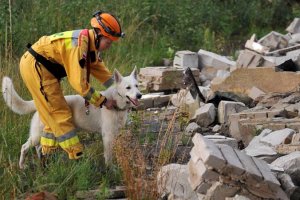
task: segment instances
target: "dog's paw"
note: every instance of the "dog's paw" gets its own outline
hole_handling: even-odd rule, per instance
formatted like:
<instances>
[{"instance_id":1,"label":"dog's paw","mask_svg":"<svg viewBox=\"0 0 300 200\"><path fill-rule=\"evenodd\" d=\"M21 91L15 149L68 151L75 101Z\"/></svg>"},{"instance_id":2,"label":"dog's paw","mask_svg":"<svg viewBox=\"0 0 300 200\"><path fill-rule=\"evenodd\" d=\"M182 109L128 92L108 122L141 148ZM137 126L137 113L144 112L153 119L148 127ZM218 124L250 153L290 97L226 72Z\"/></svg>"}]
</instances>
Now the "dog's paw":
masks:
<instances>
[{"instance_id":1,"label":"dog's paw","mask_svg":"<svg viewBox=\"0 0 300 200\"><path fill-rule=\"evenodd\" d=\"M25 163L21 161L19 163L19 168L22 170L24 170L26 167Z\"/></svg>"}]
</instances>

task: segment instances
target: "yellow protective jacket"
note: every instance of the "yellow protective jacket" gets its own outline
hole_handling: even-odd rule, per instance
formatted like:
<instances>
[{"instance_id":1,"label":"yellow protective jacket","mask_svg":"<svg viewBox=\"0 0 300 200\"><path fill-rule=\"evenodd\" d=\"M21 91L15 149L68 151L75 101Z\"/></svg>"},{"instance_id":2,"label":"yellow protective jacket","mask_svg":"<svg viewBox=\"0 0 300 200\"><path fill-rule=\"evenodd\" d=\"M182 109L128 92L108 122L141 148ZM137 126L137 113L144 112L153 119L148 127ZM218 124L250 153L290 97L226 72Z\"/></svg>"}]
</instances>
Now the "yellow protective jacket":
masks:
<instances>
[{"instance_id":1,"label":"yellow protective jacket","mask_svg":"<svg viewBox=\"0 0 300 200\"><path fill-rule=\"evenodd\" d=\"M87 81L87 58L90 57L90 73L100 82L107 87L111 85L113 81L111 73L101 60L95 47L95 40L93 30L84 29L80 30L68 31L54 34L50 36L44 36L39 39L32 47L37 53L49 60L55 63L57 63L63 66L66 72L68 80L70 84L77 92L79 94L85 98L91 103L97 106L101 105L106 98L102 96L93 89Z\"/></svg>"}]
</instances>

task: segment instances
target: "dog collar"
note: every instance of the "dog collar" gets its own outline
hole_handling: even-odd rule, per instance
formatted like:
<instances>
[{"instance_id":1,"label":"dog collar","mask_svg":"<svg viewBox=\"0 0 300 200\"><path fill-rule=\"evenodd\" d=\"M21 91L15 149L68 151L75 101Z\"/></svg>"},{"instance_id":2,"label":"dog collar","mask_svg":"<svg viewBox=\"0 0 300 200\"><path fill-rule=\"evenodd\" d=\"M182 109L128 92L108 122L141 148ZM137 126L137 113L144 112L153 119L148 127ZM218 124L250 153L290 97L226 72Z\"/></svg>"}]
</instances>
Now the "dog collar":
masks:
<instances>
[{"instance_id":1,"label":"dog collar","mask_svg":"<svg viewBox=\"0 0 300 200\"><path fill-rule=\"evenodd\" d=\"M124 108L120 108L117 106L113 106L116 111L126 111L128 108L125 106Z\"/></svg>"}]
</instances>

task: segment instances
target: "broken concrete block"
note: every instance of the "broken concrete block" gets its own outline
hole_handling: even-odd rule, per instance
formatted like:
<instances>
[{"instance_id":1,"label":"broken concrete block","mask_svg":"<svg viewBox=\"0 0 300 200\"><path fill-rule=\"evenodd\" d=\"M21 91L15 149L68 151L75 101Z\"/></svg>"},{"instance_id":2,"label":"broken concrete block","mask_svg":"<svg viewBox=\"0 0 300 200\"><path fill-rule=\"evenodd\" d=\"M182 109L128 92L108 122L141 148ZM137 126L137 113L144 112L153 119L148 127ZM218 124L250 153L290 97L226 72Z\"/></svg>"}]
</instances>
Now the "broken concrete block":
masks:
<instances>
[{"instance_id":1,"label":"broken concrete block","mask_svg":"<svg viewBox=\"0 0 300 200\"><path fill-rule=\"evenodd\" d=\"M257 196L265 198L269 198L274 199L275 197L279 199L287 199L285 194L281 188L280 189L280 184L279 182L271 171L267 164L263 161L252 157L252 159L255 164L255 165L260 172L258 173L263 177L263 181L258 181L255 183L253 179L253 177L248 177L245 179L246 183L246 187L248 191ZM258 177L260 180L259 176L255 176Z\"/></svg>"},{"instance_id":2,"label":"broken concrete block","mask_svg":"<svg viewBox=\"0 0 300 200\"><path fill-rule=\"evenodd\" d=\"M268 168L268 164L264 161L253 157L253 160L256 165L261 172L264 178L264 182L265 180L269 185L275 189L279 187L280 187L280 183L271 171L269 167Z\"/></svg>"},{"instance_id":3,"label":"broken concrete block","mask_svg":"<svg viewBox=\"0 0 300 200\"><path fill-rule=\"evenodd\" d=\"M252 157L251 157L240 151L235 149L236 155L237 155L245 170L244 179L247 185L257 185L257 183L263 181L263 177L253 160Z\"/></svg>"},{"instance_id":4,"label":"broken concrete block","mask_svg":"<svg viewBox=\"0 0 300 200\"><path fill-rule=\"evenodd\" d=\"M238 149L238 143L236 139L234 138L232 138L220 135L208 135L204 136L204 137L212 141L216 144L218 145L221 144L225 144L231 146L233 148Z\"/></svg>"},{"instance_id":5,"label":"broken concrete block","mask_svg":"<svg viewBox=\"0 0 300 200\"><path fill-rule=\"evenodd\" d=\"M259 111L251 112L246 110L242 112L235 114L231 114L229 117L229 127L230 135L236 139L238 140L242 140L247 146L253 138L257 133L258 130L265 128L269 128L273 130L278 130L283 129L288 126L291 122L292 121L287 121L282 119L281 121L278 121L279 118L268 118L268 110L266 110L258 112ZM269 115L272 116L272 113Z\"/></svg>"},{"instance_id":6,"label":"broken concrete block","mask_svg":"<svg viewBox=\"0 0 300 200\"><path fill-rule=\"evenodd\" d=\"M254 100L259 99L257 98L265 94L265 92L264 92L258 88L257 87L253 87L250 89L246 91L248 92L246 92L249 97Z\"/></svg>"},{"instance_id":7,"label":"broken concrete block","mask_svg":"<svg viewBox=\"0 0 300 200\"><path fill-rule=\"evenodd\" d=\"M224 78L228 78L226 77L230 76L230 72L227 70L218 70L216 74L216 77Z\"/></svg>"},{"instance_id":8,"label":"broken concrete block","mask_svg":"<svg viewBox=\"0 0 300 200\"><path fill-rule=\"evenodd\" d=\"M154 98L153 99L153 106L156 107L163 107L169 105L170 101L172 95L161 95L161 96Z\"/></svg>"},{"instance_id":9,"label":"broken concrete block","mask_svg":"<svg viewBox=\"0 0 300 200\"><path fill-rule=\"evenodd\" d=\"M198 160L197 163L194 163L191 159L188 163L188 167L190 176L189 177L189 181L193 190L195 190L201 183L206 182L210 183L219 180L219 174L214 171L213 170L206 167L202 161L203 160Z\"/></svg>"},{"instance_id":10,"label":"broken concrete block","mask_svg":"<svg viewBox=\"0 0 300 200\"><path fill-rule=\"evenodd\" d=\"M265 60L269 61L270 62L275 64L275 66L278 66L289 60L291 60L298 66L299 66L298 62L298 57L300 52L299 47L300 49L299 44L292 47L286 48L284 54L285 55L273 55L275 51L272 54L271 52L267 54L271 54L269 56L267 55L263 56ZM282 53L284 50L285 49L282 49ZM299 67L297 68L299 71ZM279 52L280 54L280 51Z\"/></svg>"},{"instance_id":11,"label":"broken concrete block","mask_svg":"<svg viewBox=\"0 0 300 200\"><path fill-rule=\"evenodd\" d=\"M223 199L226 197L233 197L239 190L239 194L245 194L241 191L248 191L254 196L258 197L274 199L279 197L279 199L287 199L286 195L280 187L280 183L276 178L269 167L264 161L249 156L226 145L219 145L219 149L212 143L199 134L197 134L193 137L194 147L190 153L191 159L188 165L190 170L189 175L189 181L194 189L196 190L200 188L199 192L206 195L206 197L213 197L213 199ZM227 192L222 192L225 187ZM198 162L200 163L198 165L194 164ZM217 196L221 194L224 196Z\"/></svg>"},{"instance_id":12,"label":"broken concrete block","mask_svg":"<svg viewBox=\"0 0 300 200\"><path fill-rule=\"evenodd\" d=\"M258 142L257 146L251 145L253 146L249 147L247 146L245 149L246 154L250 156L257 157L268 156L272 157L276 156L277 158L277 153L274 149L274 148L265 144L259 143Z\"/></svg>"},{"instance_id":13,"label":"broken concrete block","mask_svg":"<svg viewBox=\"0 0 300 200\"><path fill-rule=\"evenodd\" d=\"M297 43L296 45L280 49L272 51L269 52L264 54L264 56L283 56L288 55L288 53L299 49L300 47L299 43L298 45ZM287 57L283 57L285 61L288 60Z\"/></svg>"},{"instance_id":14,"label":"broken concrete block","mask_svg":"<svg viewBox=\"0 0 300 200\"><path fill-rule=\"evenodd\" d=\"M189 114L190 118L194 116L195 115L195 111L200 108L200 105L198 99L194 99L189 91L185 89L183 89L176 93L178 94L176 94L172 95L171 99L171 103L175 106L179 108L182 108L183 111L187 111Z\"/></svg>"},{"instance_id":15,"label":"broken concrete block","mask_svg":"<svg viewBox=\"0 0 300 200\"><path fill-rule=\"evenodd\" d=\"M258 53L262 54L269 51L270 50L269 48L262 45L256 42L256 36L257 35L253 34L250 39L249 41L248 39L245 45L245 48L252 50Z\"/></svg>"},{"instance_id":16,"label":"broken concrete block","mask_svg":"<svg viewBox=\"0 0 300 200\"><path fill-rule=\"evenodd\" d=\"M296 33L291 35L291 39L289 41L289 45L292 46L296 45L296 44L300 43L300 33Z\"/></svg>"},{"instance_id":17,"label":"broken concrete block","mask_svg":"<svg viewBox=\"0 0 300 200\"><path fill-rule=\"evenodd\" d=\"M202 69L207 67L211 67L219 69L227 70L231 67L229 66L235 66L235 61L230 60L227 58L211 52L200 49L198 52L199 58L200 68L202 72Z\"/></svg>"},{"instance_id":18,"label":"broken concrete block","mask_svg":"<svg viewBox=\"0 0 300 200\"><path fill-rule=\"evenodd\" d=\"M241 115L246 115L248 119L266 119L267 117L267 111L261 110L263 111L255 111L246 113L248 112L246 111L241 113Z\"/></svg>"},{"instance_id":19,"label":"broken concrete block","mask_svg":"<svg viewBox=\"0 0 300 200\"><path fill-rule=\"evenodd\" d=\"M226 161L226 165L224 169L223 169L221 173L227 175L225 176L240 177L245 171L245 170L243 166L235 152L233 148L227 145L225 145L219 144L218 146L224 157Z\"/></svg>"},{"instance_id":20,"label":"broken concrete block","mask_svg":"<svg viewBox=\"0 0 300 200\"><path fill-rule=\"evenodd\" d=\"M200 158L205 164L205 165L209 166L215 169L222 170L225 165L226 162L220 151L216 145L211 141L205 138L200 134L195 134L195 135L192 140L195 146L193 147L192 151L196 152L193 156L191 152L191 158L196 163ZM192 157L196 154L196 159Z\"/></svg>"},{"instance_id":21,"label":"broken concrete block","mask_svg":"<svg viewBox=\"0 0 300 200\"><path fill-rule=\"evenodd\" d=\"M293 22L286 28L286 32L287 30L288 32L293 34L298 33L300 33L300 18L294 18Z\"/></svg>"},{"instance_id":22,"label":"broken concrete block","mask_svg":"<svg viewBox=\"0 0 300 200\"><path fill-rule=\"evenodd\" d=\"M271 32L259 40L258 43L269 48L271 52L272 51L278 49L286 48L288 45L288 41L292 38L289 38L286 36L277 32L273 31Z\"/></svg>"},{"instance_id":23,"label":"broken concrete block","mask_svg":"<svg viewBox=\"0 0 300 200\"><path fill-rule=\"evenodd\" d=\"M279 116L283 116L281 115L285 112L285 108L281 108L272 110L266 112L267 114L267 118L275 118Z\"/></svg>"},{"instance_id":24,"label":"broken concrete block","mask_svg":"<svg viewBox=\"0 0 300 200\"><path fill-rule=\"evenodd\" d=\"M283 155L288 154L295 152L300 151L300 144L281 144L277 146L276 145L275 150L276 152Z\"/></svg>"},{"instance_id":25,"label":"broken concrete block","mask_svg":"<svg viewBox=\"0 0 300 200\"><path fill-rule=\"evenodd\" d=\"M238 113L244 110L248 109L248 107L246 107L244 103L239 102L227 101L221 101L218 106L218 117L219 123L228 123L229 115L236 113Z\"/></svg>"},{"instance_id":26,"label":"broken concrete block","mask_svg":"<svg viewBox=\"0 0 300 200\"><path fill-rule=\"evenodd\" d=\"M139 84L142 89L151 92L179 89L185 87L183 78L184 74L183 75L184 70L183 68L167 67L144 67L146 68L141 68L139 74ZM196 80L196 82L200 84L199 75L199 70L196 68L191 68L192 72Z\"/></svg>"},{"instance_id":27,"label":"broken concrete block","mask_svg":"<svg viewBox=\"0 0 300 200\"><path fill-rule=\"evenodd\" d=\"M168 164L170 165L163 166L160 170L157 177L157 185L159 194L163 195L161 194L167 193L165 194L171 193L178 197L180 199L197 199L197 194L192 189L188 181L189 173L189 169L188 171L187 165L172 164Z\"/></svg>"},{"instance_id":28,"label":"broken concrete block","mask_svg":"<svg viewBox=\"0 0 300 200\"><path fill-rule=\"evenodd\" d=\"M273 156L277 155L277 152L271 147L264 143L261 143L261 139L265 137L273 131L269 129L265 129L257 136L256 136L251 140L249 144L244 150L247 155L255 157L260 156Z\"/></svg>"},{"instance_id":29,"label":"broken concrete block","mask_svg":"<svg viewBox=\"0 0 300 200\"><path fill-rule=\"evenodd\" d=\"M236 186L234 186L226 184L219 182L215 182L215 184L214 182L208 191L207 190L206 198L209 199L221 200L225 200L226 197L234 197L240 189L240 187Z\"/></svg>"},{"instance_id":30,"label":"broken concrete block","mask_svg":"<svg viewBox=\"0 0 300 200\"><path fill-rule=\"evenodd\" d=\"M272 132L266 136L260 139L260 142L267 144L267 145L275 147L277 145L285 143L286 140L291 141L292 139L293 134L295 134L295 131L291 129L287 128L284 129L280 130L279 130Z\"/></svg>"},{"instance_id":31,"label":"broken concrete block","mask_svg":"<svg viewBox=\"0 0 300 200\"><path fill-rule=\"evenodd\" d=\"M201 71L201 75L205 77L205 78L206 79L201 82L203 86L209 85L210 81L214 79L217 76L218 70L230 71L229 70L231 66L235 66L235 62L230 60L225 57L203 50L199 50L198 54L199 56L199 68Z\"/></svg>"},{"instance_id":32,"label":"broken concrete block","mask_svg":"<svg viewBox=\"0 0 300 200\"><path fill-rule=\"evenodd\" d=\"M188 125L185 130L185 135L190 136L194 135L193 134L201 131L201 128L197 123L193 122L189 124Z\"/></svg>"},{"instance_id":33,"label":"broken concrete block","mask_svg":"<svg viewBox=\"0 0 300 200\"><path fill-rule=\"evenodd\" d=\"M211 183L203 182L199 185L198 185L196 189L195 188L195 192L202 194L206 194L207 190L213 185Z\"/></svg>"},{"instance_id":34,"label":"broken concrete block","mask_svg":"<svg viewBox=\"0 0 300 200\"><path fill-rule=\"evenodd\" d=\"M257 118L259 119L253 118L254 119L247 118L249 114L241 113L237 113L239 114L234 114L230 116L230 120L229 127L230 135L238 140L242 140L247 146L249 143L258 132L258 131L262 129L267 128L274 130L279 130L283 129L287 127L293 127L294 130L299 130L300 123L296 123L299 122L299 118L292 119L280 118ZM236 116L232 117L234 115L238 115Z\"/></svg>"},{"instance_id":35,"label":"broken concrete block","mask_svg":"<svg viewBox=\"0 0 300 200\"><path fill-rule=\"evenodd\" d=\"M271 186L264 182L263 182L258 185L261 187L253 187L252 185L248 185L246 186L246 190L256 198L252 198L250 199L272 199L289 200L285 192L279 187L277 187L277 191L275 188L270 189ZM256 197L261 197L259 198Z\"/></svg>"},{"instance_id":36,"label":"broken concrete block","mask_svg":"<svg viewBox=\"0 0 300 200\"><path fill-rule=\"evenodd\" d=\"M274 68L262 67L264 68L241 68L236 70L231 73L231 75L222 82L218 84L211 83L211 88L214 92L218 91L227 92L233 92L238 93L247 94L247 90L251 89L253 87L258 87L263 91L267 93L277 92L278 93L283 93L287 92L292 91L297 88L300 83L300 74L292 72L276 72ZM273 84L275 79L277 83L282 83L280 84Z\"/></svg>"},{"instance_id":37,"label":"broken concrete block","mask_svg":"<svg viewBox=\"0 0 300 200\"><path fill-rule=\"evenodd\" d=\"M178 67L186 69L187 67L194 68L198 68L198 54L195 52L190 51L186 50L187 51L177 51L174 58L173 65L174 67Z\"/></svg>"},{"instance_id":38,"label":"broken concrete block","mask_svg":"<svg viewBox=\"0 0 300 200\"><path fill-rule=\"evenodd\" d=\"M196 111L194 115L191 119L191 122L195 122L201 126L202 127L206 127L208 126L215 121L216 114L216 110L214 105L211 103L209 103L202 106L198 109Z\"/></svg>"},{"instance_id":39,"label":"broken concrete block","mask_svg":"<svg viewBox=\"0 0 300 200\"><path fill-rule=\"evenodd\" d=\"M236 140L240 140L242 139L241 136L239 128L239 124L240 116L239 114L231 114L228 119L229 129L230 136L236 139Z\"/></svg>"},{"instance_id":40,"label":"broken concrete block","mask_svg":"<svg viewBox=\"0 0 300 200\"><path fill-rule=\"evenodd\" d=\"M200 87L198 87L201 93L205 99L207 101L215 97L215 93L208 87L198 86Z\"/></svg>"},{"instance_id":41,"label":"broken concrete block","mask_svg":"<svg viewBox=\"0 0 300 200\"><path fill-rule=\"evenodd\" d=\"M171 97L171 95L164 95L164 93L151 93L143 95L139 102L140 102L140 105L136 108L139 110L143 110L148 108L159 107L167 106L169 104Z\"/></svg>"},{"instance_id":42,"label":"broken concrete block","mask_svg":"<svg viewBox=\"0 0 300 200\"><path fill-rule=\"evenodd\" d=\"M247 50L248 49L241 51L241 52L238 57L236 64L237 68L248 68L265 67L275 67L275 64L267 60L261 55L253 51Z\"/></svg>"},{"instance_id":43,"label":"broken concrete block","mask_svg":"<svg viewBox=\"0 0 300 200\"><path fill-rule=\"evenodd\" d=\"M292 199L300 199L300 190L299 186L296 186L293 182L291 178L288 174L284 173L278 175L278 179L279 179L285 192L291 200Z\"/></svg>"},{"instance_id":44,"label":"broken concrete block","mask_svg":"<svg viewBox=\"0 0 300 200\"><path fill-rule=\"evenodd\" d=\"M300 133L295 133L297 134L294 134L292 138L292 142L290 143L296 144L300 144Z\"/></svg>"},{"instance_id":45,"label":"broken concrete block","mask_svg":"<svg viewBox=\"0 0 300 200\"><path fill-rule=\"evenodd\" d=\"M212 128L212 132L217 133L220 131L221 131L221 126L218 124L216 125Z\"/></svg>"},{"instance_id":46,"label":"broken concrete block","mask_svg":"<svg viewBox=\"0 0 300 200\"><path fill-rule=\"evenodd\" d=\"M300 170L299 166L300 162L300 151L296 151L284 156L278 158L270 164L273 166L283 168L285 172L286 173L290 175L293 181L296 185L300 185Z\"/></svg>"}]
</instances>

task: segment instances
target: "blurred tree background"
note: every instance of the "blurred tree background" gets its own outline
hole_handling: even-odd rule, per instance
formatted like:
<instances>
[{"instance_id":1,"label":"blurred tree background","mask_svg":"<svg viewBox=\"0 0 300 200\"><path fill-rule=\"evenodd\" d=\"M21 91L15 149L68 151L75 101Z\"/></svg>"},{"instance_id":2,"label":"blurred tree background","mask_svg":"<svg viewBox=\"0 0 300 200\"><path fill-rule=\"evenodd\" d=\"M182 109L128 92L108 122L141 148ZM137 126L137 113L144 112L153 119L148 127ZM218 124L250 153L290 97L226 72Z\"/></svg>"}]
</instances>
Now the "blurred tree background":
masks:
<instances>
[{"instance_id":1,"label":"blurred tree background","mask_svg":"<svg viewBox=\"0 0 300 200\"><path fill-rule=\"evenodd\" d=\"M101 10L111 12L119 18L127 37L118 42L106 54L106 62L109 67L119 67L125 72L128 66L136 65L140 67L147 65L159 65L162 58L171 56L168 50L186 50L196 51L203 49L225 55L233 55L234 51L242 48L246 40L255 32L259 38L273 30L285 34L285 29L300 12L300 6L297 0L228 0L224 1L214 0L183 0L179 1L169 0L162 1L156 0L104 0L100 1L92 0L87 1L73 0L29 0L25 1L9 0L1 0L0 9L0 49L2 59L18 59L26 49L25 47L28 42L33 43L41 36L74 29L90 28L89 21L94 11Z\"/></svg>"}]
</instances>

